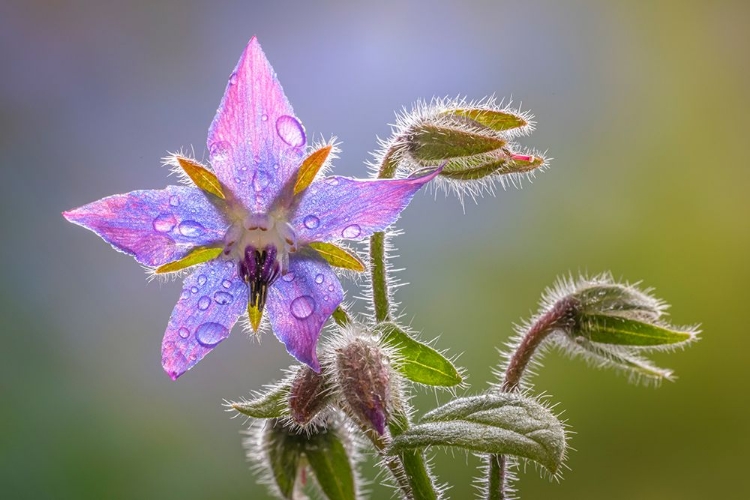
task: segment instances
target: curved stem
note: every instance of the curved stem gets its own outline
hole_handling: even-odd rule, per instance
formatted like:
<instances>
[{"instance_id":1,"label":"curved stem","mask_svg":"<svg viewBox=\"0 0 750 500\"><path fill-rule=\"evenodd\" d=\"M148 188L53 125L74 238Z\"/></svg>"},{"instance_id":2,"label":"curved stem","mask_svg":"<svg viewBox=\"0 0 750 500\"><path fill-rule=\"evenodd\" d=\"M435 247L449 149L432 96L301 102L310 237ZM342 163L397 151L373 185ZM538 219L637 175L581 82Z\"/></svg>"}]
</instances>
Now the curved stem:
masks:
<instances>
[{"instance_id":1,"label":"curved stem","mask_svg":"<svg viewBox=\"0 0 750 500\"><path fill-rule=\"evenodd\" d=\"M501 392L514 392L519 390L524 373L538 348L549 335L559 329L563 329L571 326L580 305L576 299L565 297L557 302L550 310L537 319L521 340L511 357L505 372L501 388ZM503 500L508 498L508 482L507 459L501 455L490 455L488 471L488 500Z\"/></svg>"},{"instance_id":2,"label":"curved stem","mask_svg":"<svg viewBox=\"0 0 750 500\"><path fill-rule=\"evenodd\" d=\"M385 233L381 232L376 232L370 238L370 266L372 289L372 299L376 322L390 321L390 303L387 280L387 274L385 250Z\"/></svg>"}]
</instances>

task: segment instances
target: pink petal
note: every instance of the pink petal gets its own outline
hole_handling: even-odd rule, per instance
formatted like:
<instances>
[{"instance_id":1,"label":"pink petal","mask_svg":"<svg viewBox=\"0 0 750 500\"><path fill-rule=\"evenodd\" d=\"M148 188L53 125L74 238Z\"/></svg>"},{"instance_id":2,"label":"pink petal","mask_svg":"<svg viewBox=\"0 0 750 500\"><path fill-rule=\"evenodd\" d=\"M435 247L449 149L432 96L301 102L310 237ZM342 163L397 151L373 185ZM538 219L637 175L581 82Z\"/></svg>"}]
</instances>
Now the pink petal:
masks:
<instances>
[{"instance_id":1,"label":"pink petal","mask_svg":"<svg viewBox=\"0 0 750 500\"><path fill-rule=\"evenodd\" d=\"M216 259L197 268L185 281L180 298L171 315L162 345L162 364L165 371L172 379L176 379L192 367L228 336L237 319L245 312L247 305L247 286L238 276L237 266L235 262Z\"/></svg>"},{"instance_id":2,"label":"pink petal","mask_svg":"<svg viewBox=\"0 0 750 500\"><path fill-rule=\"evenodd\" d=\"M210 155L210 162L217 176L249 210L258 213L265 213L283 186L293 175L301 162L306 142L304 130L288 102L272 68L254 37L247 46L229 79L224 96L209 130L207 143Z\"/></svg>"},{"instance_id":3,"label":"pink petal","mask_svg":"<svg viewBox=\"0 0 750 500\"><path fill-rule=\"evenodd\" d=\"M328 177L311 185L305 192L295 212L292 222L300 242L323 241L342 239L361 240L378 231L382 231L396 220L418 190L437 175L440 168L426 175L415 178L384 180L359 180L338 176Z\"/></svg>"},{"instance_id":4,"label":"pink petal","mask_svg":"<svg viewBox=\"0 0 750 500\"><path fill-rule=\"evenodd\" d=\"M194 247L222 240L227 224L223 216L201 191L195 188L169 185L165 190L145 190L107 197L70 211L64 212L63 216L69 221L91 230L120 251L134 256L138 262L150 266L158 266L182 258Z\"/></svg>"},{"instance_id":5,"label":"pink petal","mask_svg":"<svg viewBox=\"0 0 750 500\"><path fill-rule=\"evenodd\" d=\"M328 264L316 256L294 254L290 257L289 272L274 282L269 290L266 309L273 332L286 347L288 352L298 360L308 365L315 371L321 371L316 352L316 347L323 325L343 299L343 290L340 283Z\"/></svg>"}]
</instances>

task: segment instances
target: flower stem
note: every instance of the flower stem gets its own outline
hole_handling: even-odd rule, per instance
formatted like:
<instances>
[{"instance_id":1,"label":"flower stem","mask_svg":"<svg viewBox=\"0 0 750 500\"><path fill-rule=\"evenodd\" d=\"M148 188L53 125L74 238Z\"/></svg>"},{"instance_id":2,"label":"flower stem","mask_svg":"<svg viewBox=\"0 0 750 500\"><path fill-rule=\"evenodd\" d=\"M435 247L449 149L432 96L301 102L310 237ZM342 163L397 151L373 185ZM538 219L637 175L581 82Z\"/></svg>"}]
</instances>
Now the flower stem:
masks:
<instances>
[{"instance_id":1,"label":"flower stem","mask_svg":"<svg viewBox=\"0 0 750 500\"><path fill-rule=\"evenodd\" d=\"M523 375L538 348L547 337L556 330L570 326L570 323L575 321L576 313L580 304L574 298L566 297L557 302L551 309L536 320L523 337L511 357L505 372L502 384L500 388L501 392L515 392L519 390ZM507 459L501 455L490 455L488 471L488 500L502 500L507 499L509 494L508 467Z\"/></svg>"}]
</instances>

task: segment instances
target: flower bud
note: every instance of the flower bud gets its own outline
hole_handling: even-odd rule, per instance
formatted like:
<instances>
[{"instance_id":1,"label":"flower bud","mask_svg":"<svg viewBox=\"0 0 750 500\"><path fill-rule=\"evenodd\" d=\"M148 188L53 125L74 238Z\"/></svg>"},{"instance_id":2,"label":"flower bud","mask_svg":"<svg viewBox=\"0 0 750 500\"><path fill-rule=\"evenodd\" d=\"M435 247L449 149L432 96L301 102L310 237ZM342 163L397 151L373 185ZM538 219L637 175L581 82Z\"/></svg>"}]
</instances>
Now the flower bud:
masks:
<instances>
[{"instance_id":1,"label":"flower bud","mask_svg":"<svg viewBox=\"0 0 750 500\"><path fill-rule=\"evenodd\" d=\"M347 408L351 416L363 426L374 429L380 435L384 434L389 414L389 410L391 395L391 369L388 357L373 340L363 337L357 337L336 350L335 364L337 373L337 380Z\"/></svg>"},{"instance_id":2,"label":"flower bud","mask_svg":"<svg viewBox=\"0 0 750 500\"><path fill-rule=\"evenodd\" d=\"M292 419L299 425L306 425L324 409L331 399L327 381L324 373L317 373L308 366L302 365L294 377L289 392L289 406Z\"/></svg>"}]
</instances>

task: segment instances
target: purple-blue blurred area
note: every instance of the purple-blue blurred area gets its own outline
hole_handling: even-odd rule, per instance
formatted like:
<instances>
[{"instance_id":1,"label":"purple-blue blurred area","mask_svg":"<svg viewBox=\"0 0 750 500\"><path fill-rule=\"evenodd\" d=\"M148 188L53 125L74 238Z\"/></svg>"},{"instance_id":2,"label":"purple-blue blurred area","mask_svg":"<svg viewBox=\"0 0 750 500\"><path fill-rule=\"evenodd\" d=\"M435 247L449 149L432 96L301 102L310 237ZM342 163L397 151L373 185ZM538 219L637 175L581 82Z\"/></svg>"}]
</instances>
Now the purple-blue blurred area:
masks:
<instances>
[{"instance_id":1,"label":"purple-blue blurred area","mask_svg":"<svg viewBox=\"0 0 750 500\"><path fill-rule=\"evenodd\" d=\"M292 360L272 335L255 341L236 328L232 336L191 371L173 383L160 367L160 340L181 286L151 281L131 258L115 252L93 234L65 222L60 212L108 195L175 183L159 160L169 151L188 150L205 159L205 135L231 71L248 39L257 34L310 138L337 136L344 150L333 171L362 177L378 136L387 138L395 110L432 96L506 97L537 115L537 132L522 142L554 157L551 168L532 182L462 206L453 198L417 196L397 225L406 233L395 240L400 279L411 284L398 291L405 320L459 358L470 374L468 394L485 390L513 323L529 315L544 288L565 272L613 270L614 276L645 283L671 303L674 323L703 323L703 340L686 351L657 357L658 363L675 369L679 380L656 389L629 385L624 377L549 353L535 381L537 392L546 391L574 432L568 470L560 484L541 478L532 466L520 474L522 498L661 499L747 498L748 350L747 320L750 276L750 171L744 152L750 108L750 3L681 1L625 2L576 1L352 2L81 2L5 1L0 4L0 208L2 219L0 315L3 319L0 375L0 498L268 498L248 468L240 442L243 419L231 419L221 405L277 379ZM454 499L471 498L478 459L436 450L434 468ZM420 413L437 404L431 390L415 398ZM391 493L374 483L372 498L389 498Z\"/></svg>"}]
</instances>

